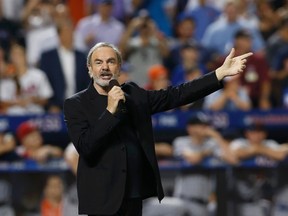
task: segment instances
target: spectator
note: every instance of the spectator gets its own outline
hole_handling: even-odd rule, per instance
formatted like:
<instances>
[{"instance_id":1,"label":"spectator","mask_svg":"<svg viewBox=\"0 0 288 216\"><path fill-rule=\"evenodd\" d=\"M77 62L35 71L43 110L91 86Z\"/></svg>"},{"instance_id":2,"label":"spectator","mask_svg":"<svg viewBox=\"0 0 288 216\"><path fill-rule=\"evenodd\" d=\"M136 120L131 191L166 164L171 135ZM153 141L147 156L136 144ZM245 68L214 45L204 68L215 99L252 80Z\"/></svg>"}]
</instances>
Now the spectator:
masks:
<instances>
[{"instance_id":1,"label":"spectator","mask_svg":"<svg viewBox=\"0 0 288 216\"><path fill-rule=\"evenodd\" d=\"M42 54L40 59L39 68L45 72L53 89L54 95L49 99L48 111L53 112L58 112L62 110L64 99L85 88L88 84L90 79L87 73L86 60L86 55L78 50L73 46L73 25L70 20L64 20L57 23L57 31L59 39L59 46L56 48L48 50Z\"/></svg>"},{"instance_id":2,"label":"spectator","mask_svg":"<svg viewBox=\"0 0 288 216\"><path fill-rule=\"evenodd\" d=\"M0 134L0 161L11 161L19 158L17 156L15 153L16 146L16 142L15 138L13 134L5 131L1 131Z\"/></svg>"},{"instance_id":3,"label":"spectator","mask_svg":"<svg viewBox=\"0 0 288 216\"><path fill-rule=\"evenodd\" d=\"M270 36L274 34L277 30L281 21L281 18L273 7L272 2L266 1L261 1L263 0L259 1L256 1L255 5L256 7L256 12L259 22L259 30L266 43L269 38L270 38Z\"/></svg>"},{"instance_id":4,"label":"spectator","mask_svg":"<svg viewBox=\"0 0 288 216\"><path fill-rule=\"evenodd\" d=\"M198 47L199 57L199 61L203 64L208 64L211 58L212 55L213 57L213 52L212 52L204 47L195 39L195 35L196 27L195 19L191 16L188 14L184 13L178 16L176 20L174 26L174 30L175 32L173 37L168 39L169 50L169 54L164 60L164 62L165 66L170 70L168 71L172 71L176 68L175 67L183 63L182 62L181 50L184 46L188 44L192 44L193 46Z\"/></svg>"},{"instance_id":5,"label":"spectator","mask_svg":"<svg viewBox=\"0 0 288 216\"><path fill-rule=\"evenodd\" d=\"M29 0L24 2L25 3L23 8L21 12L21 18L25 32L25 41L27 52L27 62L29 66L36 66L39 60L41 53L47 49L54 48L52 47L57 47L58 43L56 29L54 25L54 17L56 10L56 5L54 5L52 1L33 0Z\"/></svg>"},{"instance_id":6,"label":"spectator","mask_svg":"<svg viewBox=\"0 0 288 216\"><path fill-rule=\"evenodd\" d=\"M196 0L199 2L198 3L193 9L183 12L184 13L190 15L195 21L197 28L195 28L195 39L199 42L200 42L203 36L206 29L212 22L216 21L219 16L221 12L218 8L216 8L214 4L208 4L210 3L206 0Z\"/></svg>"},{"instance_id":7,"label":"spectator","mask_svg":"<svg viewBox=\"0 0 288 216\"><path fill-rule=\"evenodd\" d=\"M197 45L197 42L195 38L195 32L196 26L194 18L185 14L182 14L177 17L176 18L174 25L174 33L173 37L169 38L169 47L170 51L166 61L165 62L165 63L170 70L172 69L181 62L180 51L179 51L181 47L185 44L192 43L190 44L196 43Z\"/></svg>"},{"instance_id":8,"label":"spectator","mask_svg":"<svg viewBox=\"0 0 288 216\"><path fill-rule=\"evenodd\" d=\"M119 21L112 16L112 13L114 1L112 0L98 0L98 11L93 14L83 18L78 21L75 31L76 48L84 52L88 52L88 51L95 43L100 42L108 42L113 44L117 46L124 31L124 25Z\"/></svg>"},{"instance_id":9,"label":"spectator","mask_svg":"<svg viewBox=\"0 0 288 216\"><path fill-rule=\"evenodd\" d=\"M242 22L240 18L239 13L236 2L232 0L228 0L226 3L223 13L224 13L222 17L214 22L210 24L205 33L202 40L203 46L213 50L217 53L221 55L226 55L230 50L233 43L235 33L240 29L245 28L249 30L253 36L252 48L253 52L264 52L264 41L258 30L250 26L245 22Z\"/></svg>"},{"instance_id":10,"label":"spectator","mask_svg":"<svg viewBox=\"0 0 288 216\"><path fill-rule=\"evenodd\" d=\"M42 163L47 161L50 159L61 158L63 154L63 153L62 149L54 145L44 143L44 140L40 131L38 127L31 122L27 121L20 124L17 128L16 134L20 144L20 146L18 146L16 150L19 155L21 158L26 159L31 159Z\"/></svg>"},{"instance_id":11,"label":"spectator","mask_svg":"<svg viewBox=\"0 0 288 216\"><path fill-rule=\"evenodd\" d=\"M27 64L24 47L17 44L14 44L11 49L10 53L11 69L7 71L5 80L2 80L2 85L6 87L5 92L1 92L1 96L2 108L6 114L11 114L21 115L30 114L39 114L45 112L45 106L52 95L53 91L46 76L44 72L36 68L29 67Z\"/></svg>"},{"instance_id":12,"label":"spectator","mask_svg":"<svg viewBox=\"0 0 288 216\"><path fill-rule=\"evenodd\" d=\"M181 62L172 70L171 77L171 81L174 86L187 81L186 78L186 71L192 68L198 68L201 72L202 75L206 73L207 71L206 67L201 62L200 58L201 52L200 47L195 44L187 43L185 45L184 43L180 49L180 54Z\"/></svg>"},{"instance_id":13,"label":"spectator","mask_svg":"<svg viewBox=\"0 0 288 216\"><path fill-rule=\"evenodd\" d=\"M241 85L247 89L250 99L252 103L252 108L256 109L267 110L271 108L270 96L271 86L271 81L269 75L269 69L270 71L269 65L265 57L261 54L255 53L251 58L247 60L247 65L240 77L241 81ZM237 31L235 35L234 46L236 52L240 55L248 51L252 50L252 36L250 32L242 29Z\"/></svg>"},{"instance_id":14,"label":"spectator","mask_svg":"<svg viewBox=\"0 0 288 216\"><path fill-rule=\"evenodd\" d=\"M238 216L245 216L249 215L258 216L271 215L271 208L272 200L275 190L275 174L272 169L270 170L264 170L260 168L258 169L237 169L234 175L234 193L233 197L235 198L235 213ZM286 157L288 153L288 148L280 145L275 141L267 138L268 133L262 124L252 124L246 128L245 127L244 137L233 140L230 145L232 151L239 160L243 160L255 157L258 158L264 157L271 160L280 161Z\"/></svg>"},{"instance_id":15,"label":"spectator","mask_svg":"<svg viewBox=\"0 0 288 216\"><path fill-rule=\"evenodd\" d=\"M213 128L205 115L200 113L198 113L189 118L186 128L188 135L184 136L176 137L173 143L173 148L174 156L181 158L191 165L200 165L206 157L214 156L222 159L225 161L233 164L237 162L235 158L229 149L228 144L223 138L220 133ZM191 173L182 173L177 176L175 180L174 196L183 199L190 210L190 215L209 215L208 206L209 202L216 201L209 199L216 189L213 186L212 174L208 171L195 171Z\"/></svg>"},{"instance_id":16,"label":"spectator","mask_svg":"<svg viewBox=\"0 0 288 216\"><path fill-rule=\"evenodd\" d=\"M61 159L63 154L62 153L62 149L55 145L49 144L44 143L44 140L40 130L36 125L29 121L23 121L16 129L16 133L18 140L19 144L16 149L16 152L20 158L25 163L29 161L41 164L43 165L53 159ZM14 201L15 209L19 214L28 215L34 216L39 215L40 210L41 192L43 188L43 181L46 176L35 173L34 175L30 172L24 173L17 175L17 181L22 183L14 185L15 193L15 199Z\"/></svg>"},{"instance_id":17,"label":"spectator","mask_svg":"<svg viewBox=\"0 0 288 216\"><path fill-rule=\"evenodd\" d=\"M139 85L143 87L147 84L148 80L147 72L149 67L156 64L162 64L164 58L168 53L168 49L166 39L159 31L153 20L152 20L144 10L138 15L140 16L133 18L128 25L127 29L123 35L119 47L125 60L132 66L131 80L135 82Z\"/></svg>"},{"instance_id":18,"label":"spectator","mask_svg":"<svg viewBox=\"0 0 288 216\"><path fill-rule=\"evenodd\" d=\"M41 216L63 216L63 201L64 185L63 181L60 177L56 175L53 175L48 177L46 183L44 187L43 196L41 200L41 206L40 208L41 212Z\"/></svg>"},{"instance_id":19,"label":"spectator","mask_svg":"<svg viewBox=\"0 0 288 216\"><path fill-rule=\"evenodd\" d=\"M204 100L204 105L203 105L205 109L215 111L223 110L228 111L246 111L251 109L251 102L248 93L245 88L241 85L240 81L239 76L236 76L232 78L225 79L225 83L224 88L207 96Z\"/></svg>"}]
</instances>

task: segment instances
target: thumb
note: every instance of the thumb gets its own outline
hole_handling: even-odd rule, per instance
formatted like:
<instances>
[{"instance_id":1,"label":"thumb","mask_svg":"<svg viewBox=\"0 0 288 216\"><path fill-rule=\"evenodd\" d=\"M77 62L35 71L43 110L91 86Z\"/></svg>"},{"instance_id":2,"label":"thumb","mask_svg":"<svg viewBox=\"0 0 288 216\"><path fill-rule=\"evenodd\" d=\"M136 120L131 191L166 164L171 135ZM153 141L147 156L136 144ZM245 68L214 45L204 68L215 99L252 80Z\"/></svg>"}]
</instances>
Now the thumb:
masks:
<instances>
[{"instance_id":1,"label":"thumb","mask_svg":"<svg viewBox=\"0 0 288 216\"><path fill-rule=\"evenodd\" d=\"M232 59L234 57L235 53L235 48L232 48L229 54L226 58L227 59Z\"/></svg>"}]
</instances>

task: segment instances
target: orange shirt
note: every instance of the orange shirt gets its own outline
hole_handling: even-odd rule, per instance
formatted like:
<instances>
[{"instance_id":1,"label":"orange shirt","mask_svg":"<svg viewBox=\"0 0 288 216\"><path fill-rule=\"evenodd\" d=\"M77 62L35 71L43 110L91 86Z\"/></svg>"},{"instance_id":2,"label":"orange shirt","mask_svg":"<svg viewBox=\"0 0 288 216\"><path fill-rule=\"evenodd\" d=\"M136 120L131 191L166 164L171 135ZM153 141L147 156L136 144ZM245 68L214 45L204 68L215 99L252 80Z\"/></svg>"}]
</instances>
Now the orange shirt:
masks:
<instances>
[{"instance_id":1,"label":"orange shirt","mask_svg":"<svg viewBox=\"0 0 288 216\"><path fill-rule=\"evenodd\" d=\"M52 205L48 200L44 199L43 199L41 203L41 216L61 216L63 215L62 210L62 203L61 203L57 206Z\"/></svg>"}]
</instances>

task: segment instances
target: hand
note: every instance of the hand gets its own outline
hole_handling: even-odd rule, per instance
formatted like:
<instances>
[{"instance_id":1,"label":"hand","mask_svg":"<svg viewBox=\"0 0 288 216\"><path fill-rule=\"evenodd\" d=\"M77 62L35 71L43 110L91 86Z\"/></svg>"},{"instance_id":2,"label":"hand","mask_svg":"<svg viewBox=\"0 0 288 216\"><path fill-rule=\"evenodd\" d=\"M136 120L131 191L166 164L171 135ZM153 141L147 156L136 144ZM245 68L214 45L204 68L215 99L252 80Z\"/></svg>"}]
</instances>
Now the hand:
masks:
<instances>
[{"instance_id":1,"label":"hand","mask_svg":"<svg viewBox=\"0 0 288 216\"><path fill-rule=\"evenodd\" d=\"M138 30L143 23L143 19L142 19L138 17L134 18L133 18L130 23L128 27L128 30L133 31L131 32Z\"/></svg>"},{"instance_id":2,"label":"hand","mask_svg":"<svg viewBox=\"0 0 288 216\"><path fill-rule=\"evenodd\" d=\"M216 69L216 75L219 81L223 79L224 77L228 76L232 76L237 74L242 73L246 66L245 64L247 60L245 59L248 57L254 54L251 52L235 57L234 58L235 53L235 49L233 48L232 48L229 54L226 58L224 62L220 67Z\"/></svg>"},{"instance_id":3,"label":"hand","mask_svg":"<svg viewBox=\"0 0 288 216\"><path fill-rule=\"evenodd\" d=\"M210 126L207 126L204 131L204 132L207 137L218 138L219 138L220 134L219 132Z\"/></svg>"},{"instance_id":4,"label":"hand","mask_svg":"<svg viewBox=\"0 0 288 216\"><path fill-rule=\"evenodd\" d=\"M40 148L37 151L36 150L32 156L32 158L41 163L42 162L48 161L47 160L50 154L50 150L49 146L44 146Z\"/></svg>"},{"instance_id":5,"label":"hand","mask_svg":"<svg viewBox=\"0 0 288 216\"><path fill-rule=\"evenodd\" d=\"M115 114L117 110L118 105L120 100L123 100L125 103L125 97L124 93L121 88L122 87L116 86L114 86L108 93L108 99L107 108L106 108L110 113Z\"/></svg>"}]
</instances>

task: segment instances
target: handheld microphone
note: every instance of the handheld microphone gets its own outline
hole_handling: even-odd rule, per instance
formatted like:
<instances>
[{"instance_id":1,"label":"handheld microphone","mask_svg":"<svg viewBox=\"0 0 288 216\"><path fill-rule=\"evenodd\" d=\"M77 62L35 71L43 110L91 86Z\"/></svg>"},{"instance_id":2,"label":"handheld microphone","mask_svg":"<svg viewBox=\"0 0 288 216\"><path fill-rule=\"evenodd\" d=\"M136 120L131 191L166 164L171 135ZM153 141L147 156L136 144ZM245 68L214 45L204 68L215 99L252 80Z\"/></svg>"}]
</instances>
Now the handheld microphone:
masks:
<instances>
[{"instance_id":1,"label":"handheld microphone","mask_svg":"<svg viewBox=\"0 0 288 216\"><path fill-rule=\"evenodd\" d=\"M122 113L126 113L127 111L124 101L125 100L121 100L118 102L118 106L117 110ZM115 79L113 79L109 81L109 91L115 86L119 86L120 88L120 86L119 82Z\"/></svg>"}]
</instances>

